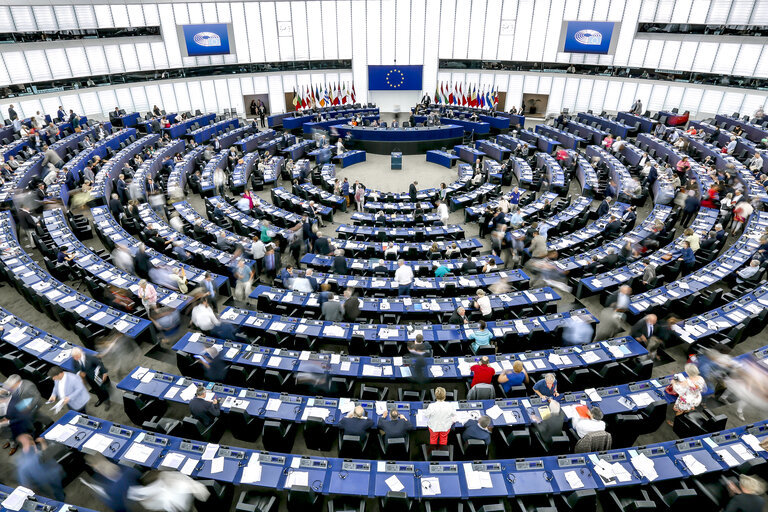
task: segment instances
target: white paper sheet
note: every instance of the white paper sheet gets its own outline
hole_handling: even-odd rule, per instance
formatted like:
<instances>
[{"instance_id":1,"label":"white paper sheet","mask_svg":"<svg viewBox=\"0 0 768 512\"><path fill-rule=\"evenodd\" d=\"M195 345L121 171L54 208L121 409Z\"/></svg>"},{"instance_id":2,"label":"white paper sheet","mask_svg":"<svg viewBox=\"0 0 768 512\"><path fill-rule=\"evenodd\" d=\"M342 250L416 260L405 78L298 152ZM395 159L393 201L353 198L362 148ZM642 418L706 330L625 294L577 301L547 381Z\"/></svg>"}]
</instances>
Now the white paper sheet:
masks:
<instances>
[{"instance_id":1,"label":"white paper sheet","mask_svg":"<svg viewBox=\"0 0 768 512\"><path fill-rule=\"evenodd\" d=\"M151 447L137 442L134 442L122 457L137 462L141 464L145 463L155 450Z\"/></svg>"},{"instance_id":2,"label":"white paper sheet","mask_svg":"<svg viewBox=\"0 0 768 512\"><path fill-rule=\"evenodd\" d=\"M396 475L393 475L385 480L385 482L391 491L396 492L402 491L404 489L404 485L402 483Z\"/></svg>"}]
</instances>

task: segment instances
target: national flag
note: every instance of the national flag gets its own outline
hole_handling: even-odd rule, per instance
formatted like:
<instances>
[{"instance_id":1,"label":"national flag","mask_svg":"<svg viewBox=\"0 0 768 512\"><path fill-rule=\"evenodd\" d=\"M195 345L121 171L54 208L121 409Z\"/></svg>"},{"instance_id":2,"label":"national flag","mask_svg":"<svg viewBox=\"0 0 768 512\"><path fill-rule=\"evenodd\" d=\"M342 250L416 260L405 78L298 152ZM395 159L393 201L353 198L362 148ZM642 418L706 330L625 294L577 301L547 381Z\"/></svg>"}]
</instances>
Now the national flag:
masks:
<instances>
[{"instance_id":1,"label":"national flag","mask_svg":"<svg viewBox=\"0 0 768 512\"><path fill-rule=\"evenodd\" d=\"M453 105L455 100L454 89L455 91L455 84L451 89L449 86L449 92L447 104Z\"/></svg>"},{"instance_id":2,"label":"national flag","mask_svg":"<svg viewBox=\"0 0 768 512\"><path fill-rule=\"evenodd\" d=\"M481 108L485 108L484 94L481 92L478 99L478 106Z\"/></svg>"},{"instance_id":3,"label":"national flag","mask_svg":"<svg viewBox=\"0 0 768 512\"><path fill-rule=\"evenodd\" d=\"M297 109L299 104L299 99L296 90L296 88L294 88L293 91L293 98L292 103L294 107L294 109Z\"/></svg>"},{"instance_id":4,"label":"national flag","mask_svg":"<svg viewBox=\"0 0 768 512\"><path fill-rule=\"evenodd\" d=\"M436 87L434 101L435 104L440 104L440 85L436 85Z\"/></svg>"},{"instance_id":5,"label":"national flag","mask_svg":"<svg viewBox=\"0 0 768 512\"><path fill-rule=\"evenodd\" d=\"M341 96L341 104L343 105L347 103L347 90L346 83L344 83L343 85L342 83Z\"/></svg>"},{"instance_id":6,"label":"national flag","mask_svg":"<svg viewBox=\"0 0 768 512\"><path fill-rule=\"evenodd\" d=\"M477 88L473 84L472 93L472 99L471 106L476 107L477 107L479 103L478 100Z\"/></svg>"},{"instance_id":7,"label":"national flag","mask_svg":"<svg viewBox=\"0 0 768 512\"><path fill-rule=\"evenodd\" d=\"M465 107L468 103L468 99L467 95L464 94L463 87L463 83L459 85L461 100L461 105ZM469 94L469 91L466 92Z\"/></svg>"},{"instance_id":8,"label":"national flag","mask_svg":"<svg viewBox=\"0 0 768 512\"><path fill-rule=\"evenodd\" d=\"M354 83L352 83L351 92L351 101L353 104L356 103L356 95Z\"/></svg>"},{"instance_id":9,"label":"national flag","mask_svg":"<svg viewBox=\"0 0 768 512\"><path fill-rule=\"evenodd\" d=\"M486 93L486 104L489 109L492 107L493 103L492 104L491 90L488 90Z\"/></svg>"},{"instance_id":10,"label":"national flag","mask_svg":"<svg viewBox=\"0 0 768 512\"><path fill-rule=\"evenodd\" d=\"M494 107L497 107L498 105L499 99L498 90L498 86L497 86L494 91L493 102Z\"/></svg>"},{"instance_id":11,"label":"national flag","mask_svg":"<svg viewBox=\"0 0 768 512\"><path fill-rule=\"evenodd\" d=\"M340 105L342 100L341 85L340 83L337 83L336 96L335 105Z\"/></svg>"},{"instance_id":12,"label":"national flag","mask_svg":"<svg viewBox=\"0 0 768 512\"><path fill-rule=\"evenodd\" d=\"M330 106L331 104L331 100L328 86L327 85L324 91L324 99L326 106Z\"/></svg>"}]
</instances>

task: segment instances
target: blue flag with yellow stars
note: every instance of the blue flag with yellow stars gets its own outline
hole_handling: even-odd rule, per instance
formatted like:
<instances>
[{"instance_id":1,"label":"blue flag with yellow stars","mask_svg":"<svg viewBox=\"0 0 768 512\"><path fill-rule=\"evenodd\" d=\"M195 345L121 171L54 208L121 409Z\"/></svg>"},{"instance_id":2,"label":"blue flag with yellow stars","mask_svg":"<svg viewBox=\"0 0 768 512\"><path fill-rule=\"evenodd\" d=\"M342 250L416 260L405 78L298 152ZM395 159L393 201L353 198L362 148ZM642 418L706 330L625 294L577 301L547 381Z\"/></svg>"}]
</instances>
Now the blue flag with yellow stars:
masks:
<instances>
[{"instance_id":1,"label":"blue flag with yellow stars","mask_svg":"<svg viewBox=\"0 0 768 512\"><path fill-rule=\"evenodd\" d=\"M368 65L368 90L422 90L422 65Z\"/></svg>"}]
</instances>

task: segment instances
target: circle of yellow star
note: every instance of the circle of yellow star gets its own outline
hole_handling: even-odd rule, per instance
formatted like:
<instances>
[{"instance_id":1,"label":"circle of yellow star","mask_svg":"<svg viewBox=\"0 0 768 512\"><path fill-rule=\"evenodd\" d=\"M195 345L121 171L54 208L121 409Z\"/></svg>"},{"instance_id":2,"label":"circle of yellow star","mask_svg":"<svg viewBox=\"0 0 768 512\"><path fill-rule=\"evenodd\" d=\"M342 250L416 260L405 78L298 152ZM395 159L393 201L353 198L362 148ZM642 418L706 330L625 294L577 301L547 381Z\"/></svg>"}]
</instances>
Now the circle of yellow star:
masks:
<instances>
[{"instance_id":1,"label":"circle of yellow star","mask_svg":"<svg viewBox=\"0 0 768 512\"><path fill-rule=\"evenodd\" d=\"M386 73L386 84L392 88L397 88L403 85L405 77L403 73L398 69L392 69ZM394 83L395 80L397 80L397 77L392 77L392 81L390 81L390 77L395 72L399 77L399 83Z\"/></svg>"}]
</instances>

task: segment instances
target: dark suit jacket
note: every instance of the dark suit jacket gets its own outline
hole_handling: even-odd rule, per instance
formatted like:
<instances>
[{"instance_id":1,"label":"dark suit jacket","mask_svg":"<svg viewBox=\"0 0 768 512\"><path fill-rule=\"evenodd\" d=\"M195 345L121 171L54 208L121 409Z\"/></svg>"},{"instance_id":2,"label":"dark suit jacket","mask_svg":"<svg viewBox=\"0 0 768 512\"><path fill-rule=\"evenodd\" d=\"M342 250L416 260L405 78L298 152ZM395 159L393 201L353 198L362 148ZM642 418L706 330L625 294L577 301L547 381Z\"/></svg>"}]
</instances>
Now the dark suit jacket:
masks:
<instances>
[{"instance_id":1,"label":"dark suit jacket","mask_svg":"<svg viewBox=\"0 0 768 512\"><path fill-rule=\"evenodd\" d=\"M465 317L460 316L457 311L454 311L449 319L449 324L457 325L461 325L464 324L464 319Z\"/></svg>"},{"instance_id":2,"label":"dark suit jacket","mask_svg":"<svg viewBox=\"0 0 768 512\"><path fill-rule=\"evenodd\" d=\"M373 425L373 421L369 418L354 418L344 417L339 421L338 428L346 435L355 435L364 437L368 431Z\"/></svg>"},{"instance_id":3,"label":"dark suit jacket","mask_svg":"<svg viewBox=\"0 0 768 512\"><path fill-rule=\"evenodd\" d=\"M478 439L484 441L486 445L490 444L491 436L491 432L488 431L480 427L477 420L471 419L466 422L464 431L462 435L462 440Z\"/></svg>"},{"instance_id":4,"label":"dark suit jacket","mask_svg":"<svg viewBox=\"0 0 768 512\"><path fill-rule=\"evenodd\" d=\"M75 366L78 370L84 372L87 380L98 382L103 378L103 374L108 372L100 359L94 355L86 354L82 362L79 366L75 361Z\"/></svg>"},{"instance_id":5,"label":"dark suit jacket","mask_svg":"<svg viewBox=\"0 0 768 512\"><path fill-rule=\"evenodd\" d=\"M385 441L391 439L404 437L408 431L412 430L412 423L401 418L394 420L388 418L386 419L381 419L378 424L379 429L384 432L384 437Z\"/></svg>"},{"instance_id":6,"label":"dark suit jacket","mask_svg":"<svg viewBox=\"0 0 768 512\"><path fill-rule=\"evenodd\" d=\"M412 182L409 188L409 193L410 199L414 202L416 202L417 198L417 192L418 192L416 187Z\"/></svg>"},{"instance_id":7,"label":"dark suit jacket","mask_svg":"<svg viewBox=\"0 0 768 512\"><path fill-rule=\"evenodd\" d=\"M620 233L622 228L621 222L617 221L609 222L604 229L606 235L616 235Z\"/></svg>"},{"instance_id":8,"label":"dark suit jacket","mask_svg":"<svg viewBox=\"0 0 768 512\"><path fill-rule=\"evenodd\" d=\"M220 408L218 404L213 404L213 403L198 397L194 397L189 403L190 411L193 417L200 421L206 427L213 423L214 419L220 415Z\"/></svg>"},{"instance_id":9,"label":"dark suit jacket","mask_svg":"<svg viewBox=\"0 0 768 512\"><path fill-rule=\"evenodd\" d=\"M641 318L640 320L635 323L632 327L630 331L630 335L638 340L641 336L645 336L647 340L649 338L647 324L645 318ZM656 335L656 327L654 324L652 335Z\"/></svg>"},{"instance_id":10,"label":"dark suit jacket","mask_svg":"<svg viewBox=\"0 0 768 512\"><path fill-rule=\"evenodd\" d=\"M315 241L314 248L315 252L322 255L326 255L330 253L330 245L328 239L324 237L320 237Z\"/></svg>"},{"instance_id":11,"label":"dark suit jacket","mask_svg":"<svg viewBox=\"0 0 768 512\"><path fill-rule=\"evenodd\" d=\"M344 256L335 256L333 262L331 269L332 273L345 275L348 271L348 266L347 268L346 260Z\"/></svg>"},{"instance_id":12,"label":"dark suit jacket","mask_svg":"<svg viewBox=\"0 0 768 512\"><path fill-rule=\"evenodd\" d=\"M558 415L551 415L545 420L534 425L534 429L538 432L545 447L549 447L552 442L552 438L562 433L565 415L561 410Z\"/></svg>"},{"instance_id":13,"label":"dark suit jacket","mask_svg":"<svg viewBox=\"0 0 768 512\"><path fill-rule=\"evenodd\" d=\"M610 209L609 205L606 201L602 201L599 206L597 210L597 213L598 217L602 216L608 213Z\"/></svg>"}]
</instances>

